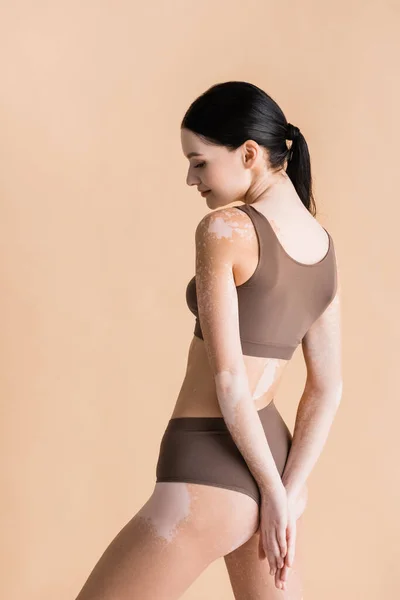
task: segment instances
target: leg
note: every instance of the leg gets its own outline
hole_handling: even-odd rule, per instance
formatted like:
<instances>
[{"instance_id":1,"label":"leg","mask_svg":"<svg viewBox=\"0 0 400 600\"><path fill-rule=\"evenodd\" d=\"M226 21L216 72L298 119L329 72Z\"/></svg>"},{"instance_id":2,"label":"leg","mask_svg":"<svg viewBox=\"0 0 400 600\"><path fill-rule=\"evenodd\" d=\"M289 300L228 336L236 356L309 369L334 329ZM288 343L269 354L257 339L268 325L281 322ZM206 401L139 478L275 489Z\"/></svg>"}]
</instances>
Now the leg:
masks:
<instances>
[{"instance_id":1,"label":"leg","mask_svg":"<svg viewBox=\"0 0 400 600\"><path fill-rule=\"evenodd\" d=\"M302 576L301 572L303 539L303 515L296 521L297 527L296 542L294 563L288 574L286 590L278 589L275 585L275 578L269 574L269 567L268 560L259 560L258 555L259 534L255 534L244 544L239 548L224 557L235 599L236 600L303 600Z\"/></svg>"},{"instance_id":2,"label":"leg","mask_svg":"<svg viewBox=\"0 0 400 600\"><path fill-rule=\"evenodd\" d=\"M157 482L150 498L116 536L101 556L75 600L174 600L180 597L210 563L237 548L252 536L257 529L259 509L257 504L250 496L237 491L205 485L177 482Z\"/></svg>"}]
</instances>

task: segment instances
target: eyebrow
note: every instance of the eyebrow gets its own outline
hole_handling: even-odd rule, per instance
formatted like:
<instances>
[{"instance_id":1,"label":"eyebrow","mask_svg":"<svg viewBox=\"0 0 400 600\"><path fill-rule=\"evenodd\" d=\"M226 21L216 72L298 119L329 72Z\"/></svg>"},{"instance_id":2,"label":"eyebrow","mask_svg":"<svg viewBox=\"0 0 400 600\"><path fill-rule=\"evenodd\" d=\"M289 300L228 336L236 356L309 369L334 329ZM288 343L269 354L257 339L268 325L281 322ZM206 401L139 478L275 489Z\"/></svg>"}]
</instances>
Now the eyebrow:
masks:
<instances>
[{"instance_id":1,"label":"eyebrow","mask_svg":"<svg viewBox=\"0 0 400 600\"><path fill-rule=\"evenodd\" d=\"M195 156L202 156L202 154L200 153L194 152L189 153L188 155L186 155L188 159Z\"/></svg>"}]
</instances>

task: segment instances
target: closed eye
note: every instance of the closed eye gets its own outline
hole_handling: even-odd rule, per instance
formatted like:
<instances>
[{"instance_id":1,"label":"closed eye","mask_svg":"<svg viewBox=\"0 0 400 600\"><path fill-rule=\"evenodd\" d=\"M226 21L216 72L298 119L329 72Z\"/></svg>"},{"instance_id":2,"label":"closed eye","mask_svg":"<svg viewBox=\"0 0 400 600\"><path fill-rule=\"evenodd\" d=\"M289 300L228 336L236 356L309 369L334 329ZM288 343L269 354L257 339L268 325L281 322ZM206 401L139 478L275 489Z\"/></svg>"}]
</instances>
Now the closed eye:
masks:
<instances>
[{"instance_id":1,"label":"closed eye","mask_svg":"<svg viewBox=\"0 0 400 600\"><path fill-rule=\"evenodd\" d=\"M204 166L205 164L205 162L201 162L203 163L200 163L193 168L200 168Z\"/></svg>"}]
</instances>

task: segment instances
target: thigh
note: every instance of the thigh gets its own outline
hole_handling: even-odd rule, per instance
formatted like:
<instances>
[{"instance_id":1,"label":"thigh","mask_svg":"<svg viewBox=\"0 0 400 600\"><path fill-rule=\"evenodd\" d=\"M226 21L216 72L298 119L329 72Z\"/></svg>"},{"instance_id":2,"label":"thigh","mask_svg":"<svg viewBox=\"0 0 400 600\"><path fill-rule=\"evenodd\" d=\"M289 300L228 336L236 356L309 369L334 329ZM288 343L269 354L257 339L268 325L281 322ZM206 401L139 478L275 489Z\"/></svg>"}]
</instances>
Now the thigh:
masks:
<instances>
[{"instance_id":1,"label":"thigh","mask_svg":"<svg viewBox=\"0 0 400 600\"><path fill-rule=\"evenodd\" d=\"M258 527L259 513L258 505L252 497L238 491L206 485L178 482L158 482L148 500L115 537L99 559L76 600L174 600L180 597L210 563L236 549L253 536Z\"/></svg>"},{"instance_id":2,"label":"thigh","mask_svg":"<svg viewBox=\"0 0 400 600\"><path fill-rule=\"evenodd\" d=\"M286 590L278 589L275 585L275 577L269 574L269 568L268 559L260 560L258 556L259 534L258 532L239 548L228 554L224 558L235 599L236 600L303 600L302 557L304 545L304 524L303 515L297 521L295 555L293 567L289 571Z\"/></svg>"}]
</instances>

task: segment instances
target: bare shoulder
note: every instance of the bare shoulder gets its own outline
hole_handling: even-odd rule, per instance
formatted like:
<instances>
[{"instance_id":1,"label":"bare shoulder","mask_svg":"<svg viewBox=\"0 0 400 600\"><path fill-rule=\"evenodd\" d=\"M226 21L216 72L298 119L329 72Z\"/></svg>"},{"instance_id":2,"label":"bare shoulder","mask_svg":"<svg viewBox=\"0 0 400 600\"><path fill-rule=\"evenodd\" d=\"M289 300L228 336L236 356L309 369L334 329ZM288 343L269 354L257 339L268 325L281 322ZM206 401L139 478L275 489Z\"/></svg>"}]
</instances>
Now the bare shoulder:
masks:
<instances>
[{"instance_id":1,"label":"bare shoulder","mask_svg":"<svg viewBox=\"0 0 400 600\"><path fill-rule=\"evenodd\" d=\"M324 311L311 326L303 338L302 343L302 348L307 370L307 384L320 391L330 391L341 394L342 384L342 368L341 301L341 287L339 273L337 268L337 289L334 297Z\"/></svg>"},{"instance_id":2,"label":"bare shoulder","mask_svg":"<svg viewBox=\"0 0 400 600\"><path fill-rule=\"evenodd\" d=\"M237 207L221 207L223 208L216 209L204 215L196 227L202 229L207 229L210 225L214 225L219 223L227 225L233 227L231 228L237 227L239 222L245 224L249 219L244 215L243 211L237 209Z\"/></svg>"},{"instance_id":3,"label":"bare shoulder","mask_svg":"<svg viewBox=\"0 0 400 600\"><path fill-rule=\"evenodd\" d=\"M254 228L250 219L247 214L235 207L222 207L224 208L214 210L202 217L196 228L196 242L203 242L209 239L213 239L217 245L222 245L255 236Z\"/></svg>"}]
</instances>

